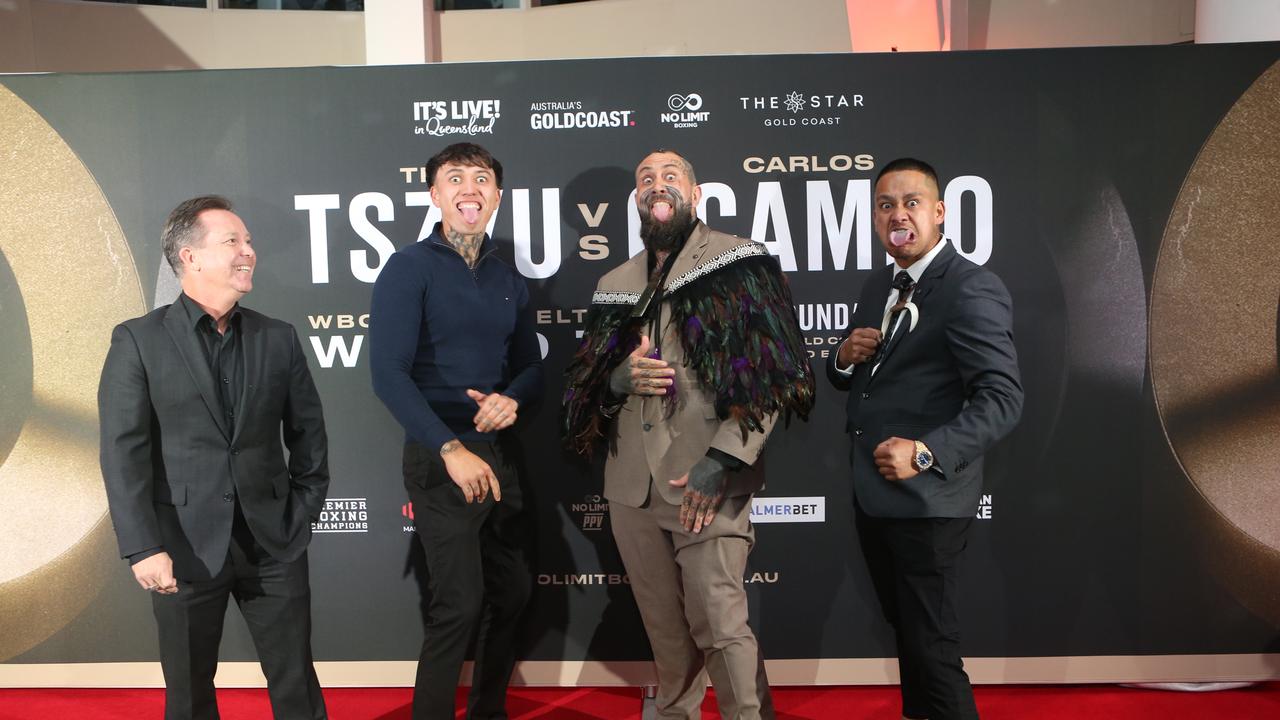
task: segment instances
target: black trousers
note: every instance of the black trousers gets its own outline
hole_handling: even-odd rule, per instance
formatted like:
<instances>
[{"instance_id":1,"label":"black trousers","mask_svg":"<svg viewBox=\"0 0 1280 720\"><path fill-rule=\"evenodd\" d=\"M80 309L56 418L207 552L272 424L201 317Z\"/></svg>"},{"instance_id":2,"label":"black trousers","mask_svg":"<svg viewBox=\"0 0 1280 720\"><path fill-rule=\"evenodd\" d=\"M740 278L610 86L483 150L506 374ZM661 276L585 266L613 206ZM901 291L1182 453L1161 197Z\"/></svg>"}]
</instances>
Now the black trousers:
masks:
<instances>
[{"instance_id":1,"label":"black trousers","mask_svg":"<svg viewBox=\"0 0 1280 720\"><path fill-rule=\"evenodd\" d=\"M957 610L959 563L973 518L879 518L868 516L855 501L857 531L860 543L882 611L894 630L898 651L904 717L934 720L978 719L969 680L959 650L960 628Z\"/></svg>"},{"instance_id":2,"label":"black trousers","mask_svg":"<svg viewBox=\"0 0 1280 720\"><path fill-rule=\"evenodd\" d=\"M251 633L267 681L270 700L275 720L319 720L327 717L323 696L314 670L311 646L311 617L308 562L306 554L289 564L276 561L255 541L237 506L227 561L219 574L207 582L186 582L179 578L178 592L172 595L152 594L153 608L159 629L160 657L166 687L165 720L214 720L218 718L214 681L228 598L234 597Z\"/></svg>"},{"instance_id":3,"label":"black trousers","mask_svg":"<svg viewBox=\"0 0 1280 720\"><path fill-rule=\"evenodd\" d=\"M405 485L413 505L416 533L426 554L429 595L423 641L415 682L413 716L415 720L453 720L455 693L468 646L475 641L474 670L466 717L473 720L506 720L506 690L514 667L517 630L531 593L532 578L524 550L530 540L523 517L523 500L512 452L505 452L495 443L469 442L464 445L490 465L502 488L502 500L496 503L491 493L483 502L467 504L460 488L450 479L438 451L411 442L405 445L404 464Z\"/></svg>"}]
</instances>

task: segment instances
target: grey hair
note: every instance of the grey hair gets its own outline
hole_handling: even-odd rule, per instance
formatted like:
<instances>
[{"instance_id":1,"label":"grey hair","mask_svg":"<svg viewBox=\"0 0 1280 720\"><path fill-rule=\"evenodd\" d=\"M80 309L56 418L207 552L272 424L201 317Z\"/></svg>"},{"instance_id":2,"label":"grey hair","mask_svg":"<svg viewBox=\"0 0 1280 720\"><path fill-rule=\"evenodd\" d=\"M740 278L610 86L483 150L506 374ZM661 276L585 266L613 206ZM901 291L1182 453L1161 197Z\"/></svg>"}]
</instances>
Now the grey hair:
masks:
<instances>
[{"instance_id":1,"label":"grey hair","mask_svg":"<svg viewBox=\"0 0 1280 720\"><path fill-rule=\"evenodd\" d=\"M181 248L194 246L202 238L203 228L199 220L200 214L207 210L232 210L232 203L222 196L207 195L186 200L173 209L169 215L162 233L162 247L165 258L175 275L180 277L183 272L183 264L180 255Z\"/></svg>"}]
</instances>

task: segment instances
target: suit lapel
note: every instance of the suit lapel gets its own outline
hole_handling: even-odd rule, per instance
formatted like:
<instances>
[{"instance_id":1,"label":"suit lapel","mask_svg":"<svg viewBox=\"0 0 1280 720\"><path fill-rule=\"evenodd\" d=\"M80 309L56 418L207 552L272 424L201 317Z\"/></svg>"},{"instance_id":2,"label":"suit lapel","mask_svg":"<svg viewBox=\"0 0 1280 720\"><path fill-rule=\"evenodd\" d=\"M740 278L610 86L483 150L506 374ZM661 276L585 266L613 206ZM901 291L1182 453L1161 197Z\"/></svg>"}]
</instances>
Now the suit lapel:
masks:
<instances>
[{"instance_id":1,"label":"suit lapel","mask_svg":"<svg viewBox=\"0 0 1280 720\"><path fill-rule=\"evenodd\" d=\"M165 313L164 326L183 361L212 418L224 437L230 440L229 430L221 411L216 388L209 364L193 324L189 322L188 314L178 300L173 303Z\"/></svg>"},{"instance_id":2,"label":"suit lapel","mask_svg":"<svg viewBox=\"0 0 1280 720\"><path fill-rule=\"evenodd\" d=\"M916 286L911 295L911 301L921 313L920 306L940 282L957 253L951 243L947 242L929 264ZM910 334L910 316L906 315L899 320L905 324L893 335L878 368L871 379L883 374L893 353L902 343L907 341ZM897 271L897 265L889 266L890 276ZM889 289L887 284L884 290L884 301L887 301Z\"/></svg>"},{"instance_id":3,"label":"suit lapel","mask_svg":"<svg viewBox=\"0 0 1280 720\"><path fill-rule=\"evenodd\" d=\"M680 251L670 271L667 276L665 286L669 287L673 281L695 268L703 259L710 240L710 229L704 224L699 222Z\"/></svg>"},{"instance_id":4,"label":"suit lapel","mask_svg":"<svg viewBox=\"0 0 1280 720\"><path fill-rule=\"evenodd\" d=\"M870 313L871 326L879 329L884 321L885 307L890 289L892 278L897 269L897 265L890 265L877 275L873 275L870 281L871 285L869 295L875 301L874 311ZM871 363L866 363L861 366L866 368L867 378L866 384L869 388L881 371L873 373ZM883 365L882 359L881 370Z\"/></svg>"},{"instance_id":5,"label":"suit lapel","mask_svg":"<svg viewBox=\"0 0 1280 720\"><path fill-rule=\"evenodd\" d=\"M263 364L267 355L263 347L265 340L262 327L255 315L241 307L241 317L240 324L241 336L240 340L244 372L241 395L237 404L234 442L238 438L245 424L245 418L249 417L250 406L259 394L255 390L261 383L261 379L266 376Z\"/></svg>"},{"instance_id":6,"label":"suit lapel","mask_svg":"<svg viewBox=\"0 0 1280 720\"><path fill-rule=\"evenodd\" d=\"M912 296L912 302L923 301L939 283L957 254L951 242L949 240L946 245L940 250L923 274Z\"/></svg>"},{"instance_id":7,"label":"suit lapel","mask_svg":"<svg viewBox=\"0 0 1280 720\"><path fill-rule=\"evenodd\" d=\"M673 281L694 268L703 256L710 239L710 232L706 225L699 222L677 255L665 279L663 301L659 309L658 322L660 337L651 338L663 358L673 363L682 361L683 355L674 328L670 326L671 306L665 300L665 292ZM647 268L647 261L642 267Z\"/></svg>"},{"instance_id":8,"label":"suit lapel","mask_svg":"<svg viewBox=\"0 0 1280 720\"><path fill-rule=\"evenodd\" d=\"M647 269L648 265L648 254L647 249L636 256L624 266L624 271L617 280L617 289L626 292L633 292L637 295L641 295L645 291L648 281Z\"/></svg>"}]
</instances>

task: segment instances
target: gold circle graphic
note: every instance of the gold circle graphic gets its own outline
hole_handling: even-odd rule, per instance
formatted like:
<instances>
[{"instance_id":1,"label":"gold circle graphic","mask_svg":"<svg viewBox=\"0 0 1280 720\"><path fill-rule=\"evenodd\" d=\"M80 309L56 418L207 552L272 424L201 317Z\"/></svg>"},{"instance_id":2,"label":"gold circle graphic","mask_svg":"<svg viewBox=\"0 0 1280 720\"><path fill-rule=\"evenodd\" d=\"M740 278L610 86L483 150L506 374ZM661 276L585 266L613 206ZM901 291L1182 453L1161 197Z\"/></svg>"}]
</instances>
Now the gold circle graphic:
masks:
<instances>
[{"instance_id":1,"label":"gold circle graphic","mask_svg":"<svg viewBox=\"0 0 1280 720\"><path fill-rule=\"evenodd\" d=\"M0 660L11 658L41 643L77 616L97 596L110 572L120 572L98 460L96 389L113 325L143 312L145 305L132 254L110 206L90 172L50 125L11 91L0 85L0 251L8 262L27 311L32 363L31 406L8 457L0 458L0 505L5 511L0 540Z\"/></svg>"},{"instance_id":2,"label":"gold circle graphic","mask_svg":"<svg viewBox=\"0 0 1280 720\"><path fill-rule=\"evenodd\" d=\"M1201 150L1183 184L1166 227L1154 273L1150 321L1150 357L1153 388L1166 436L1195 492L1203 501L1193 515L1211 568L1239 600L1254 613L1280 626L1280 441L1280 367L1277 356L1277 304L1280 299L1280 255L1276 251L1276 217L1280 215L1280 61L1263 73L1230 109Z\"/></svg>"}]
</instances>

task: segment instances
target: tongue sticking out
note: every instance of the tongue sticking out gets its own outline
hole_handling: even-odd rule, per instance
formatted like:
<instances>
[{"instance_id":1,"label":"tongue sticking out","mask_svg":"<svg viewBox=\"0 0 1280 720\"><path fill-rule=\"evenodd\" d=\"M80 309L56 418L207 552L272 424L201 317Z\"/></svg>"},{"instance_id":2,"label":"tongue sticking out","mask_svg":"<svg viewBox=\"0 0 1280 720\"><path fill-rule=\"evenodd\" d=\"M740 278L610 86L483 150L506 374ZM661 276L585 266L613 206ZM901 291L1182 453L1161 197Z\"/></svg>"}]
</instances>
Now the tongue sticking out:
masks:
<instances>
[{"instance_id":1,"label":"tongue sticking out","mask_svg":"<svg viewBox=\"0 0 1280 720\"><path fill-rule=\"evenodd\" d=\"M461 213L465 222L468 224L473 224L478 220L479 214L479 206L468 204L458 207Z\"/></svg>"},{"instance_id":2,"label":"tongue sticking out","mask_svg":"<svg viewBox=\"0 0 1280 720\"><path fill-rule=\"evenodd\" d=\"M896 247L902 247L914 239L914 235L910 230L904 229L899 229L891 232L890 237L891 244Z\"/></svg>"},{"instance_id":3,"label":"tongue sticking out","mask_svg":"<svg viewBox=\"0 0 1280 720\"><path fill-rule=\"evenodd\" d=\"M651 213L656 220L660 222L666 222L672 217L672 209L671 205L665 202L658 202L653 205L651 209Z\"/></svg>"}]
</instances>

